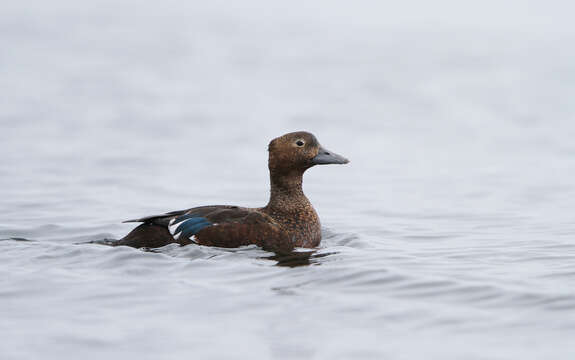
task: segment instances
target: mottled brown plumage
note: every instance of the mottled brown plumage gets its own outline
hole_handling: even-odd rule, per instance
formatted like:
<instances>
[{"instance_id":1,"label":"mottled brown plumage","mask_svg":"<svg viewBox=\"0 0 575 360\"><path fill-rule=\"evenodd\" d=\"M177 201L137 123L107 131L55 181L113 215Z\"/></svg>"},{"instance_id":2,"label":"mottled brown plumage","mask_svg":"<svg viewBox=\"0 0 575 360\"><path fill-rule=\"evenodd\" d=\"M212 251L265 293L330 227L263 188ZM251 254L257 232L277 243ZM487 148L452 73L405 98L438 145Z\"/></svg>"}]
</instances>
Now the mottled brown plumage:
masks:
<instances>
[{"instance_id":1,"label":"mottled brown plumage","mask_svg":"<svg viewBox=\"0 0 575 360\"><path fill-rule=\"evenodd\" d=\"M262 208L247 208L225 205L205 206L127 221L130 222L144 222L125 237L113 244L137 247L160 247L174 242L183 245L194 243L211 246L224 247L236 247L244 245L255 244L269 250L280 252L289 251L296 247L315 247L321 242L321 227L319 218L313 207L303 192L302 187L303 174L310 167L321 164L346 164L348 160L321 147L314 135L307 132L294 132L279 137L271 141L268 148L269 154L268 166L270 173L271 192L268 204ZM184 224L175 230L178 224ZM189 226L182 231L183 226Z\"/></svg>"}]
</instances>

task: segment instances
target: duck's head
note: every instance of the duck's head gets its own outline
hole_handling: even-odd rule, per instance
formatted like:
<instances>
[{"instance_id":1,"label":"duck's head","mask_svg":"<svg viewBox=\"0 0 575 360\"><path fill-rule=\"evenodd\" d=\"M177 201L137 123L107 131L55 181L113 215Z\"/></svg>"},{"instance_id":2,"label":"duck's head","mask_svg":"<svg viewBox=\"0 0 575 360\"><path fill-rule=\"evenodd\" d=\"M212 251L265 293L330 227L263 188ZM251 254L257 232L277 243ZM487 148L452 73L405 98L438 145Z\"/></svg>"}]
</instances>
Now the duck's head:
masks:
<instances>
[{"instance_id":1,"label":"duck's head","mask_svg":"<svg viewBox=\"0 0 575 360\"><path fill-rule=\"evenodd\" d=\"M302 172L315 165L336 164L346 164L350 161L342 156L327 150L321 146L315 136L308 132L301 131L286 134L271 141L268 148L269 154L269 167L270 171L281 173Z\"/></svg>"}]
</instances>

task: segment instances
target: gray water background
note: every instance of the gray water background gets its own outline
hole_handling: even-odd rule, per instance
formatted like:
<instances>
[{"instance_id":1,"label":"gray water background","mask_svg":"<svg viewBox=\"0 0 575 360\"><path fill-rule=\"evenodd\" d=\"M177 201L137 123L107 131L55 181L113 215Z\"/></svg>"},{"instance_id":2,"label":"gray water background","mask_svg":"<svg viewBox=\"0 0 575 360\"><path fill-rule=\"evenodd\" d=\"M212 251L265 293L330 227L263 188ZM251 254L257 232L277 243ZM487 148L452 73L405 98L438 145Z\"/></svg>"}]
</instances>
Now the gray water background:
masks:
<instances>
[{"instance_id":1,"label":"gray water background","mask_svg":"<svg viewBox=\"0 0 575 360\"><path fill-rule=\"evenodd\" d=\"M199 3L194 1L172 0L155 3L123 0L86 2L57 0L1 2L0 22L0 239L25 238L0 241L0 359L326 359L575 359L575 101L575 26L572 22L573 4L559 1L432 1L383 2L297 1L281 4L259 1ZM268 199L267 144L270 139L293 130L313 131L325 147L351 158L350 165L317 167L307 172L303 187L322 218L324 241L307 266L291 259L275 259L258 248L226 249L169 246L153 252L75 243L124 236L132 227L121 220L206 204L264 205Z\"/></svg>"}]
</instances>

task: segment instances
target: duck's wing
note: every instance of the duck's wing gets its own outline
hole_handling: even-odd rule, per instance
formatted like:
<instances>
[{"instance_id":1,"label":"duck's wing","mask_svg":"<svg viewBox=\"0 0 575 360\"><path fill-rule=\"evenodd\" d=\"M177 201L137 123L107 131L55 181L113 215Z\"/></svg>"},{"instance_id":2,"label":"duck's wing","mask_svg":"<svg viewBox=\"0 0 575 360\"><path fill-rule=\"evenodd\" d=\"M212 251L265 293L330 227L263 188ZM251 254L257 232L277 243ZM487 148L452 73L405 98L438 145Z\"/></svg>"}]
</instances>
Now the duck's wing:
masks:
<instances>
[{"instance_id":1,"label":"duck's wing","mask_svg":"<svg viewBox=\"0 0 575 360\"><path fill-rule=\"evenodd\" d=\"M203 245L222 247L237 247L251 244L255 244L269 250L280 251L293 249L292 242L287 234L278 223L269 216L255 209L232 207L221 207L188 211L184 214L171 218L168 223L168 230L177 242L183 243L192 242Z\"/></svg>"},{"instance_id":2,"label":"duck's wing","mask_svg":"<svg viewBox=\"0 0 575 360\"><path fill-rule=\"evenodd\" d=\"M244 208L235 206L219 205L215 206L205 206L136 219L128 222L140 222L165 228L173 238L173 242L184 244L195 243L203 245L222 247L237 247L245 245L254 244L273 251L290 251L293 247L292 242L286 232L269 216L255 209Z\"/></svg>"}]
</instances>

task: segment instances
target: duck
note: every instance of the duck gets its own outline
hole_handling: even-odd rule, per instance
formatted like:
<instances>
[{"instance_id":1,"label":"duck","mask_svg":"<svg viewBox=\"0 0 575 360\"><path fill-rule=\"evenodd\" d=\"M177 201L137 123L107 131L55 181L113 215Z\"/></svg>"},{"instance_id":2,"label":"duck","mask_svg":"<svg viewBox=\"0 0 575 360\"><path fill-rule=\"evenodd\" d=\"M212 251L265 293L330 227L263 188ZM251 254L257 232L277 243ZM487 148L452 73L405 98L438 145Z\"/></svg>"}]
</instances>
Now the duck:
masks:
<instances>
[{"instance_id":1,"label":"duck","mask_svg":"<svg viewBox=\"0 0 575 360\"><path fill-rule=\"evenodd\" d=\"M272 140L268 146L268 164L270 179L270 195L268 203L264 207L254 208L226 205L214 205L202 206L124 221L126 223L141 223L124 237L110 244L116 246L128 246L138 248L158 248L173 243L184 245L195 244L214 247L233 248L254 244L264 249L278 253L289 252L296 248L314 248L319 245L322 237L320 220L314 208L302 190L303 174L309 169L317 165L338 164L349 164L348 159L322 147L315 136L311 132L299 131L285 134Z\"/></svg>"}]
</instances>

